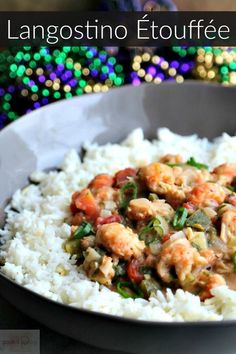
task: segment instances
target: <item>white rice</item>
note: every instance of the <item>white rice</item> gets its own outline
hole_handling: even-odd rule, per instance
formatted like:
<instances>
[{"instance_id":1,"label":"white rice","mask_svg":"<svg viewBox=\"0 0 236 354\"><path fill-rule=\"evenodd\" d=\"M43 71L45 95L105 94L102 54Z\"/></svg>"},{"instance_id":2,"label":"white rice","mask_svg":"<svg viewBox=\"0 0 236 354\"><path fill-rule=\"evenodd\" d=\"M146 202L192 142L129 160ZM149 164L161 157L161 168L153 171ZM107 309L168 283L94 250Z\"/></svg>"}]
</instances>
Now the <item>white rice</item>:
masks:
<instances>
[{"instance_id":1,"label":"white rice","mask_svg":"<svg viewBox=\"0 0 236 354\"><path fill-rule=\"evenodd\" d=\"M236 162L236 138L224 134L211 143L206 139L201 139L194 135L185 137L174 134L166 128L158 129L157 139L152 142L145 140L141 129L134 130L121 145L115 144L108 144L102 147L95 144L85 144L86 154L82 164L75 150L69 151L61 166L62 172L52 171L48 173L40 172L33 173L31 177L39 185L31 185L22 190L18 190L14 195L11 204L6 208L7 218L5 227L0 233L4 244L0 253L7 260L1 271L6 275L25 287L56 301L76 307L132 318L157 321L188 321L236 319L236 292L228 289L225 285L212 290L214 297L201 303L199 297L179 289L175 295L169 289L165 297L159 290L156 295L148 300L138 299L124 299L118 294L97 283L89 281L84 274L77 272L74 259L70 259L70 255L63 250L62 245L70 234L70 226L65 222L69 215L69 205L72 192L84 188L94 175L104 172L114 173L118 170L130 166L140 166L156 160L161 156L168 153L179 153L186 159L192 156L211 167L227 161Z\"/></svg>"}]
</instances>

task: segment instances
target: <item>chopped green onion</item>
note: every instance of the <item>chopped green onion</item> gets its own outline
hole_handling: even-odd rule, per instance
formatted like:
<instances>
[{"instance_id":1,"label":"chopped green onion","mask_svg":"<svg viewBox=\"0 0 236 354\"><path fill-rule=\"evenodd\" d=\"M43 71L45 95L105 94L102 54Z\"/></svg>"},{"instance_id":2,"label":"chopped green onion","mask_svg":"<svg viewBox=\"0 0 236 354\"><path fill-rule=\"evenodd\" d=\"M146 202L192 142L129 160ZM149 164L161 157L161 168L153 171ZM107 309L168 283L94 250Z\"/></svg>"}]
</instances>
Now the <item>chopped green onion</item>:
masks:
<instances>
[{"instance_id":1,"label":"chopped green onion","mask_svg":"<svg viewBox=\"0 0 236 354\"><path fill-rule=\"evenodd\" d=\"M185 223L188 215L188 210L186 208L182 207L181 207L177 209L174 216L172 226L173 224L174 229L179 230L183 229Z\"/></svg>"},{"instance_id":2,"label":"chopped green onion","mask_svg":"<svg viewBox=\"0 0 236 354\"><path fill-rule=\"evenodd\" d=\"M90 233L94 233L93 228L91 224L85 221L83 221L80 226L76 229L73 235L75 239L79 239L84 238L82 237L92 234Z\"/></svg>"},{"instance_id":3,"label":"chopped green onion","mask_svg":"<svg viewBox=\"0 0 236 354\"><path fill-rule=\"evenodd\" d=\"M165 235L164 234L164 230L161 223L161 219L158 217L156 217L153 222L153 227L156 232L161 236Z\"/></svg>"},{"instance_id":4,"label":"chopped green onion","mask_svg":"<svg viewBox=\"0 0 236 354\"><path fill-rule=\"evenodd\" d=\"M145 236L147 234L153 231L154 231L160 235L161 236L162 236L164 232L161 226L161 223L159 219L157 218L152 218L147 225L143 227L139 235L139 239L147 241L146 243L148 244L154 241L157 238L154 236L150 239L152 240L147 240Z\"/></svg>"},{"instance_id":5,"label":"chopped green onion","mask_svg":"<svg viewBox=\"0 0 236 354\"><path fill-rule=\"evenodd\" d=\"M149 221L147 225L142 228L139 234L139 239L145 241L146 245L148 245L153 242L157 240L157 236L162 237L165 235L168 230L168 225L166 221L163 217L159 216L157 216Z\"/></svg>"},{"instance_id":6,"label":"chopped green onion","mask_svg":"<svg viewBox=\"0 0 236 354\"><path fill-rule=\"evenodd\" d=\"M154 218L152 219L151 219L145 227L141 230L140 235L141 237L141 235L149 232L153 230L154 228L154 224L155 222L155 227L159 226L160 225L160 221L158 219Z\"/></svg>"},{"instance_id":7,"label":"chopped green onion","mask_svg":"<svg viewBox=\"0 0 236 354\"><path fill-rule=\"evenodd\" d=\"M227 206L227 204L225 203L221 204L217 209L217 211L218 211Z\"/></svg>"},{"instance_id":8,"label":"chopped green onion","mask_svg":"<svg viewBox=\"0 0 236 354\"><path fill-rule=\"evenodd\" d=\"M121 201L120 208L125 210L127 207L130 201L130 200L135 199L137 198L138 192L138 187L136 183L132 182L129 182L127 183L121 187L120 192ZM130 193L125 193L128 192Z\"/></svg>"},{"instance_id":9,"label":"chopped green onion","mask_svg":"<svg viewBox=\"0 0 236 354\"><path fill-rule=\"evenodd\" d=\"M193 228L199 229L203 231L207 229L211 225L211 221L210 219L204 211L200 209L199 209L193 213L187 220L186 225L190 227L195 227Z\"/></svg>"},{"instance_id":10,"label":"chopped green onion","mask_svg":"<svg viewBox=\"0 0 236 354\"><path fill-rule=\"evenodd\" d=\"M145 235L147 236L142 235L141 238L139 235L140 240L144 240L146 245L148 246L149 245L155 241L156 241L157 237L156 239L156 235Z\"/></svg>"},{"instance_id":11,"label":"chopped green onion","mask_svg":"<svg viewBox=\"0 0 236 354\"><path fill-rule=\"evenodd\" d=\"M168 163L165 165L168 165L170 167L177 167L185 165L182 163Z\"/></svg>"},{"instance_id":12,"label":"chopped green onion","mask_svg":"<svg viewBox=\"0 0 236 354\"><path fill-rule=\"evenodd\" d=\"M161 286L160 285L154 278L150 277L149 279L145 279L141 282L140 286L146 296L149 297L154 295L155 296L158 290L161 290Z\"/></svg>"},{"instance_id":13,"label":"chopped green onion","mask_svg":"<svg viewBox=\"0 0 236 354\"><path fill-rule=\"evenodd\" d=\"M226 188L233 192L236 192L236 186L232 186L228 185L227 187L226 185Z\"/></svg>"},{"instance_id":14,"label":"chopped green onion","mask_svg":"<svg viewBox=\"0 0 236 354\"><path fill-rule=\"evenodd\" d=\"M234 272L236 272L236 250L233 254L232 258L234 267Z\"/></svg>"},{"instance_id":15,"label":"chopped green onion","mask_svg":"<svg viewBox=\"0 0 236 354\"><path fill-rule=\"evenodd\" d=\"M188 159L186 163L186 164L194 167L198 169L208 169L209 167L205 164L200 163L196 161L193 157L190 157L189 161Z\"/></svg>"},{"instance_id":16,"label":"chopped green onion","mask_svg":"<svg viewBox=\"0 0 236 354\"><path fill-rule=\"evenodd\" d=\"M116 280L120 278L125 276L126 272L127 263L124 261L120 261L118 265L115 268L115 278Z\"/></svg>"},{"instance_id":17,"label":"chopped green onion","mask_svg":"<svg viewBox=\"0 0 236 354\"><path fill-rule=\"evenodd\" d=\"M154 201L158 200L158 195L154 193L150 193L148 198L150 201Z\"/></svg>"},{"instance_id":18,"label":"chopped green onion","mask_svg":"<svg viewBox=\"0 0 236 354\"><path fill-rule=\"evenodd\" d=\"M138 298L142 297L143 299L144 295L141 289L135 284L131 282L118 282L117 285L117 291L122 297L127 298L134 298L132 299Z\"/></svg>"}]
</instances>

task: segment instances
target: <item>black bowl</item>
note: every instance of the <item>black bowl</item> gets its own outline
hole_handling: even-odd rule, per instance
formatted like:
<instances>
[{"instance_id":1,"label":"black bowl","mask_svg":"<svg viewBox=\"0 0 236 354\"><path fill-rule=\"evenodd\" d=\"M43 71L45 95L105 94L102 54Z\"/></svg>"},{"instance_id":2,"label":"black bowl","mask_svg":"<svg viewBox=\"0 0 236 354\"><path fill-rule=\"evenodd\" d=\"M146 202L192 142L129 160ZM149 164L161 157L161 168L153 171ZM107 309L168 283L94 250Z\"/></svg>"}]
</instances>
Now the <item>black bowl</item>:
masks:
<instances>
[{"instance_id":1,"label":"black bowl","mask_svg":"<svg viewBox=\"0 0 236 354\"><path fill-rule=\"evenodd\" d=\"M84 140L96 141L100 143L121 141L133 128L142 127L147 137L154 137L157 128L165 126L180 134L189 134L194 133L211 138L220 135L224 132L235 134L235 123L236 93L235 89L195 82L188 82L182 85L165 83L159 86L145 85L135 88L130 86L112 90L105 94L89 95L50 105L29 115L4 129L0 134L0 197L1 223L4 223L4 206L16 189L24 186L30 173L37 168L43 169L56 166L70 147L80 148ZM54 330L81 341L100 347L132 353L145 354L232 354L236 352L236 321L185 323L165 323L134 320L78 309L52 301L26 289L0 274L0 294L20 310Z\"/></svg>"}]
</instances>

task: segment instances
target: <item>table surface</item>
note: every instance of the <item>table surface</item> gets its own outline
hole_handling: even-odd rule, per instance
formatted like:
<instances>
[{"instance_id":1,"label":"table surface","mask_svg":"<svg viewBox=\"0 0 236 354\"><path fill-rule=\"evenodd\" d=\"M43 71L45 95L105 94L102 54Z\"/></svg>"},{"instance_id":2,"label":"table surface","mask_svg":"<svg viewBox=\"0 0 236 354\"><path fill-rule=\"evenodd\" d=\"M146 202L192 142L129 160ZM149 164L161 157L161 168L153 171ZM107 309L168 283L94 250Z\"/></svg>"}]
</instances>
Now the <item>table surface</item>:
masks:
<instances>
[{"instance_id":1,"label":"table surface","mask_svg":"<svg viewBox=\"0 0 236 354\"><path fill-rule=\"evenodd\" d=\"M0 297L0 329L40 329L40 353L43 354L104 354L125 354L117 351L113 352L110 351L89 346L85 344L61 335L51 330L25 315L16 309L11 305L4 299Z\"/></svg>"}]
</instances>

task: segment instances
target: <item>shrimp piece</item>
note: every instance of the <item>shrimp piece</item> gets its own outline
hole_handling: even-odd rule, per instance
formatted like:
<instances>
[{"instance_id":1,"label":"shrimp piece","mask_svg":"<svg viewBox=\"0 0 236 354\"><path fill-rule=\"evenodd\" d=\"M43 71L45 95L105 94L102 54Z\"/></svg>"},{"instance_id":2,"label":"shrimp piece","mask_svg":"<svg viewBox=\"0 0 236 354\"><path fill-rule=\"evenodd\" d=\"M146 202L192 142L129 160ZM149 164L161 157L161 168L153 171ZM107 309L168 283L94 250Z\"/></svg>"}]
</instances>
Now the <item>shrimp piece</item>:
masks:
<instances>
[{"instance_id":1,"label":"shrimp piece","mask_svg":"<svg viewBox=\"0 0 236 354\"><path fill-rule=\"evenodd\" d=\"M111 257L104 255L103 257L94 249L90 247L89 247L86 252L83 267L86 273L89 278L102 284L108 286L110 286L113 278L115 275L115 271L113 267L113 261Z\"/></svg>"},{"instance_id":2,"label":"shrimp piece","mask_svg":"<svg viewBox=\"0 0 236 354\"><path fill-rule=\"evenodd\" d=\"M207 261L207 267L209 266L213 266L217 259L215 254L213 250L211 249L204 249L206 250L202 250L199 252L201 256L205 258Z\"/></svg>"},{"instance_id":3,"label":"shrimp piece","mask_svg":"<svg viewBox=\"0 0 236 354\"><path fill-rule=\"evenodd\" d=\"M201 300L203 301L209 298L213 297L212 293L211 295L211 290L216 287L219 286L226 285L226 282L224 278L220 275L215 273L211 273L204 271L203 271L198 278L196 284L198 286L202 289L199 294Z\"/></svg>"},{"instance_id":4,"label":"shrimp piece","mask_svg":"<svg viewBox=\"0 0 236 354\"><path fill-rule=\"evenodd\" d=\"M157 272L162 279L164 281L168 283L172 281L172 277L170 273L172 267L174 267L178 278L181 283L183 283L191 273L193 269L199 266L207 266L207 260L199 254L197 250L191 246L190 242L185 238L181 238L173 241L169 240L167 246L163 247L163 248L160 254L160 259L157 265Z\"/></svg>"},{"instance_id":5,"label":"shrimp piece","mask_svg":"<svg viewBox=\"0 0 236 354\"><path fill-rule=\"evenodd\" d=\"M172 168L162 163L153 163L140 169L140 173L141 179L145 182L147 186L151 191L156 192L161 194L165 194L168 190L168 186L174 185L175 181L175 177Z\"/></svg>"},{"instance_id":6,"label":"shrimp piece","mask_svg":"<svg viewBox=\"0 0 236 354\"><path fill-rule=\"evenodd\" d=\"M129 202L129 205L127 210L127 214L128 218L136 220L145 220L153 216L152 202L145 198L141 198L137 199L134 199Z\"/></svg>"},{"instance_id":7,"label":"shrimp piece","mask_svg":"<svg viewBox=\"0 0 236 354\"><path fill-rule=\"evenodd\" d=\"M154 217L158 215L165 217L172 218L174 214L174 211L172 207L167 203L165 203L165 200L157 200L153 202L152 202L145 198L140 198L138 199L134 199L130 201L127 211L127 215L130 219L139 220L139 221L149 219L150 217Z\"/></svg>"},{"instance_id":8,"label":"shrimp piece","mask_svg":"<svg viewBox=\"0 0 236 354\"><path fill-rule=\"evenodd\" d=\"M166 164L168 163L173 164L179 164L183 163L183 159L181 155L177 154L178 155L171 154L167 154L162 157L161 156L160 162Z\"/></svg>"},{"instance_id":9,"label":"shrimp piece","mask_svg":"<svg viewBox=\"0 0 236 354\"><path fill-rule=\"evenodd\" d=\"M182 187L186 192L190 191L191 188L198 184L201 184L209 180L210 180L211 176L209 172L208 171L204 169L200 170L190 166L186 165L187 166L179 167L180 166L173 167L173 172L175 176L175 184Z\"/></svg>"},{"instance_id":10,"label":"shrimp piece","mask_svg":"<svg viewBox=\"0 0 236 354\"><path fill-rule=\"evenodd\" d=\"M164 195L167 200L171 205L176 206L183 203L185 201L186 195L185 191L181 188L175 184L175 178L174 169L167 165L160 163L153 163L149 165L140 169L140 174L141 178L146 184L149 189L154 192Z\"/></svg>"},{"instance_id":11,"label":"shrimp piece","mask_svg":"<svg viewBox=\"0 0 236 354\"><path fill-rule=\"evenodd\" d=\"M236 176L236 163L225 163L217 167L213 170L213 174L214 174L221 180L225 181L225 184L231 184Z\"/></svg>"},{"instance_id":12,"label":"shrimp piece","mask_svg":"<svg viewBox=\"0 0 236 354\"><path fill-rule=\"evenodd\" d=\"M100 188L94 192L94 194L95 198L98 203L98 204L102 203L106 201L115 201L117 199L118 195L117 191L114 189L110 187L102 187Z\"/></svg>"},{"instance_id":13,"label":"shrimp piece","mask_svg":"<svg viewBox=\"0 0 236 354\"><path fill-rule=\"evenodd\" d=\"M224 276L224 278L229 277L231 277L231 274L233 274L235 279L236 272L235 274L234 270L234 266L232 262L231 255L230 259L225 259L223 258L223 254L222 254L218 256L213 269L216 273L225 275ZM236 287L236 282L235 285Z\"/></svg>"},{"instance_id":14,"label":"shrimp piece","mask_svg":"<svg viewBox=\"0 0 236 354\"><path fill-rule=\"evenodd\" d=\"M165 197L168 203L175 208L182 204L186 201L186 193L184 189L175 185L172 186L167 184L166 189Z\"/></svg>"},{"instance_id":15,"label":"shrimp piece","mask_svg":"<svg viewBox=\"0 0 236 354\"><path fill-rule=\"evenodd\" d=\"M235 239L236 235L236 209L229 209L223 213L221 223L221 229L220 236L221 240L227 244L234 239Z\"/></svg>"},{"instance_id":16,"label":"shrimp piece","mask_svg":"<svg viewBox=\"0 0 236 354\"><path fill-rule=\"evenodd\" d=\"M167 201L163 200L160 199L153 202L153 208L155 212L155 215L153 216L159 215L164 217L168 219L172 219L174 215L175 212L171 205L165 202Z\"/></svg>"},{"instance_id":17,"label":"shrimp piece","mask_svg":"<svg viewBox=\"0 0 236 354\"><path fill-rule=\"evenodd\" d=\"M123 259L128 260L132 257L137 258L141 256L145 248L145 244L144 241L139 240L138 235L132 231L129 227L126 227L119 223L115 222L113 223L101 225L97 232L96 237L96 243L103 246L116 255Z\"/></svg>"},{"instance_id":18,"label":"shrimp piece","mask_svg":"<svg viewBox=\"0 0 236 354\"><path fill-rule=\"evenodd\" d=\"M115 275L115 271L113 265L113 261L111 257L105 255L104 257L103 255L101 266L100 264L99 270L100 272L96 275L95 276L98 282L107 286L110 286L112 280Z\"/></svg>"},{"instance_id":19,"label":"shrimp piece","mask_svg":"<svg viewBox=\"0 0 236 354\"><path fill-rule=\"evenodd\" d=\"M191 191L193 187L197 185L205 182L205 181L210 179L210 175L208 171L204 170L199 170L193 167L187 166L181 167L177 166L173 167L173 171L175 178L175 185L169 187L169 189L165 195L168 202L175 207L182 204L186 201L186 197Z\"/></svg>"},{"instance_id":20,"label":"shrimp piece","mask_svg":"<svg viewBox=\"0 0 236 354\"><path fill-rule=\"evenodd\" d=\"M209 207L216 207L223 203L226 197L226 194L223 188L223 187L216 183L215 183L206 182L199 185L195 186L189 194L189 196L188 201L194 205L200 208Z\"/></svg>"}]
</instances>

